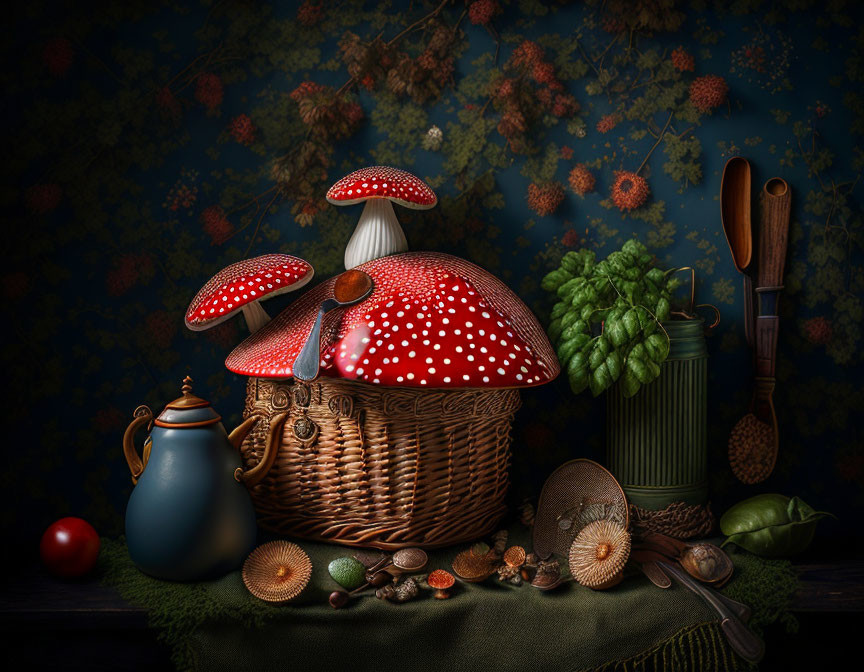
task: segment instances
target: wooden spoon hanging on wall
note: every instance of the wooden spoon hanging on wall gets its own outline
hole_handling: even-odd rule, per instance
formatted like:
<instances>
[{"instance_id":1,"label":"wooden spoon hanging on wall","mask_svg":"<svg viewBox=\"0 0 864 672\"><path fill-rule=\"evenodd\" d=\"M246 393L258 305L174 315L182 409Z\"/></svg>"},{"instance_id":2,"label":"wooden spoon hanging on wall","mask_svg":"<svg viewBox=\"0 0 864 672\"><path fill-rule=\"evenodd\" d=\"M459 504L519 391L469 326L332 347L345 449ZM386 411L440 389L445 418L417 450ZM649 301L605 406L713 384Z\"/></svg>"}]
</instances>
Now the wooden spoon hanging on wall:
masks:
<instances>
[{"instance_id":1,"label":"wooden spoon hanging on wall","mask_svg":"<svg viewBox=\"0 0 864 672\"><path fill-rule=\"evenodd\" d=\"M783 287L783 277L788 240L791 198L791 189L782 178L772 178L765 183L762 194L762 208L759 228L758 271L758 286L755 292L759 298L759 314L756 320L754 336L755 344L755 383L750 413L742 418L733 429L729 443L729 457L733 472L743 483L753 484L763 481L774 471L779 445L778 426L773 401L776 353L779 327L778 306L779 295Z\"/></svg>"}]
</instances>

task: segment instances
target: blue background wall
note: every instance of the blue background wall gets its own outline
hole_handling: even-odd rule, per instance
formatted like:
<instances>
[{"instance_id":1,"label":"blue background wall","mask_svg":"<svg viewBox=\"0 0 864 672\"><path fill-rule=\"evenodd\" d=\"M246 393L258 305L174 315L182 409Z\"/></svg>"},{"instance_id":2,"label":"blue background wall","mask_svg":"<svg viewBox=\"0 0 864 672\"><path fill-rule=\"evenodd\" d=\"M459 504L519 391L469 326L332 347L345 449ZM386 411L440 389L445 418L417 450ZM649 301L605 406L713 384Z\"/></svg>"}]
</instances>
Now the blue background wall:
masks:
<instances>
[{"instance_id":1,"label":"blue background wall","mask_svg":"<svg viewBox=\"0 0 864 672\"><path fill-rule=\"evenodd\" d=\"M335 209L321 200L329 184L356 167L384 163L407 169L433 184L442 202L433 212L399 214L412 248L449 251L482 265L506 281L546 323L551 301L538 284L566 250L588 246L605 255L634 234L649 246L664 267L693 265L698 273L697 299L719 306L723 323L710 340L711 482L715 509L761 490L797 494L816 507L842 513L843 525L860 518L864 477L862 355L862 148L864 125L862 12L857 3L799 1L786 10L767 2L675 3L671 0L596 3L486 2L473 11L462 3L339 3L332 8L305 3L204 2L186 5L99 5L27 3L4 22L4 121L11 143L3 163L4 252L0 283L6 313L2 359L7 384L3 524L30 538L59 515L83 515L105 533L118 533L131 484L119 441L133 409L144 402L156 409L175 397L187 372L232 426L239 420L245 381L222 368L224 358L246 331L241 318L209 333L191 333L182 326L184 308L199 287L218 269L245 257L276 251L299 255L314 264L319 280L336 273L360 208ZM736 153L752 160L755 190L775 174L790 182L794 201L779 351L777 405L782 437L779 464L770 480L755 488L737 484L726 465L726 438L749 401L750 355L743 340L741 288L720 227L718 196L722 164ZM572 396L565 380L527 393L515 427L514 495L535 494L550 470L572 456L603 458L604 401ZM609 200L615 170L637 170L672 113L668 128L641 172L652 195L640 209L624 214ZM703 114L688 99L694 78L720 75L729 87L727 102ZM495 84L504 76L517 81L527 128L516 135L499 125L509 111ZM575 164L586 163L597 179L596 192L579 197L567 183ZM517 65L526 39L538 44L551 74ZM564 193L553 213L528 195L531 184ZM550 84L579 103L562 111L543 102ZM694 70L678 71L670 59L674 49L693 56ZM266 304L272 314L291 304L291 294ZM440 146L426 137L433 124L442 130Z\"/></svg>"}]
</instances>

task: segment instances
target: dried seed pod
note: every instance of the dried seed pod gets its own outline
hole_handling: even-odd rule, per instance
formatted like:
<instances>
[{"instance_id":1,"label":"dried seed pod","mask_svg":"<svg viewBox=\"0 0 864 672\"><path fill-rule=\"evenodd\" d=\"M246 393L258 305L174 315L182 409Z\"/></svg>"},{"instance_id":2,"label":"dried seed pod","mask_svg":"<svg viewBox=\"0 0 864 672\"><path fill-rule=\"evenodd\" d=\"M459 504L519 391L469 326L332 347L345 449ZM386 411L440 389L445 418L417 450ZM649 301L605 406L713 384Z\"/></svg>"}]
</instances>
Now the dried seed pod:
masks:
<instances>
[{"instance_id":1,"label":"dried seed pod","mask_svg":"<svg viewBox=\"0 0 864 672\"><path fill-rule=\"evenodd\" d=\"M497 572L499 580L509 582L515 585L521 585L522 581L522 577L520 573L520 568L516 566L505 565L498 568Z\"/></svg>"},{"instance_id":2,"label":"dried seed pod","mask_svg":"<svg viewBox=\"0 0 864 672\"><path fill-rule=\"evenodd\" d=\"M531 583L532 586L541 590L550 590L561 584L561 577L560 566L557 560L551 560L538 562L536 573Z\"/></svg>"},{"instance_id":3,"label":"dried seed pod","mask_svg":"<svg viewBox=\"0 0 864 672\"><path fill-rule=\"evenodd\" d=\"M527 527L533 527L536 512L533 504L527 499L520 507L519 511L520 513L520 522Z\"/></svg>"},{"instance_id":4,"label":"dried seed pod","mask_svg":"<svg viewBox=\"0 0 864 672\"><path fill-rule=\"evenodd\" d=\"M581 584L594 589L604 589L616 584L621 580L623 568L629 557L631 540L630 535L621 525L608 520L598 520L587 525L575 538L570 550L569 563L571 574Z\"/></svg>"},{"instance_id":5,"label":"dried seed pod","mask_svg":"<svg viewBox=\"0 0 864 672\"><path fill-rule=\"evenodd\" d=\"M396 585L391 583L377 590L376 590L375 594L378 599L387 600L394 599L396 592Z\"/></svg>"},{"instance_id":6,"label":"dried seed pod","mask_svg":"<svg viewBox=\"0 0 864 672\"><path fill-rule=\"evenodd\" d=\"M492 551L499 559L503 554L507 544L508 534L508 530L502 529L495 533L493 537L493 544Z\"/></svg>"},{"instance_id":7,"label":"dried seed pod","mask_svg":"<svg viewBox=\"0 0 864 672\"><path fill-rule=\"evenodd\" d=\"M395 600L399 602L405 602L410 600L416 598L419 593L419 586L417 581L413 578L409 578L395 587Z\"/></svg>"},{"instance_id":8,"label":"dried seed pod","mask_svg":"<svg viewBox=\"0 0 864 672\"><path fill-rule=\"evenodd\" d=\"M484 580L490 576L495 572L497 564L491 552L481 556L475 554L470 550L459 553L452 562L452 568L454 572L460 579L470 582L478 582Z\"/></svg>"},{"instance_id":9,"label":"dried seed pod","mask_svg":"<svg viewBox=\"0 0 864 672\"><path fill-rule=\"evenodd\" d=\"M296 544L283 541L272 541L259 546L247 557L242 569L242 578L249 592L260 599L268 602L279 603L290 601L299 595L308 584L312 571L312 564L307 554Z\"/></svg>"},{"instance_id":10,"label":"dried seed pod","mask_svg":"<svg viewBox=\"0 0 864 672\"><path fill-rule=\"evenodd\" d=\"M509 566L514 567L520 567L525 563L526 557L526 552L524 548L520 546L512 546L505 551L503 555L504 562Z\"/></svg>"}]
</instances>

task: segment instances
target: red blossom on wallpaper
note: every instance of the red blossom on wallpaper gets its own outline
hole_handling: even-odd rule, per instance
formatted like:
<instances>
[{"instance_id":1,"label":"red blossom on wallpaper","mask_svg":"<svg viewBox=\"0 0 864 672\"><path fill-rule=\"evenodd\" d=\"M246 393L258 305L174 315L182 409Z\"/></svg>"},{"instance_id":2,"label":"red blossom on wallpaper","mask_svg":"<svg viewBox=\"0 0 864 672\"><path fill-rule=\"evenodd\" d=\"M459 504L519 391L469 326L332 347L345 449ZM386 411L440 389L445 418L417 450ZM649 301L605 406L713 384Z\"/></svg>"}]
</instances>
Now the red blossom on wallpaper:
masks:
<instances>
[{"instance_id":1,"label":"red blossom on wallpaper","mask_svg":"<svg viewBox=\"0 0 864 672\"><path fill-rule=\"evenodd\" d=\"M99 431L103 433L108 433L123 428L126 423L126 418L118 408L114 407L100 408L92 415L92 425Z\"/></svg>"},{"instance_id":2,"label":"red blossom on wallpaper","mask_svg":"<svg viewBox=\"0 0 864 672\"><path fill-rule=\"evenodd\" d=\"M323 17L323 9L321 3L315 3L307 0L297 9L297 18L300 23L307 27L311 27L320 23Z\"/></svg>"},{"instance_id":3,"label":"red blossom on wallpaper","mask_svg":"<svg viewBox=\"0 0 864 672\"><path fill-rule=\"evenodd\" d=\"M119 257L115 263L113 268L107 273L106 280L106 287L109 295L114 296L120 296L124 294L134 287L139 279L139 266L140 256L133 254L124 254Z\"/></svg>"},{"instance_id":4,"label":"red blossom on wallpaper","mask_svg":"<svg viewBox=\"0 0 864 672\"><path fill-rule=\"evenodd\" d=\"M690 85L689 94L689 99L698 110L703 113L707 113L724 103L726 101L729 88L724 78L717 75L706 75L695 79Z\"/></svg>"},{"instance_id":5,"label":"red blossom on wallpaper","mask_svg":"<svg viewBox=\"0 0 864 672\"><path fill-rule=\"evenodd\" d=\"M524 40L513 52L512 59L513 64L518 67L523 65L532 66L543 60L543 49L539 45L532 41L528 40Z\"/></svg>"},{"instance_id":6,"label":"red blossom on wallpaper","mask_svg":"<svg viewBox=\"0 0 864 672\"><path fill-rule=\"evenodd\" d=\"M160 348L168 348L171 344L177 332L179 320L171 315L167 310L157 310L147 315L145 319L145 329L148 337L148 341Z\"/></svg>"},{"instance_id":7,"label":"red blossom on wallpaper","mask_svg":"<svg viewBox=\"0 0 864 672\"><path fill-rule=\"evenodd\" d=\"M71 67L74 61L75 52L72 44L67 38L56 38L49 41L43 46L42 55L43 63L50 74L56 77L60 77L66 74Z\"/></svg>"},{"instance_id":8,"label":"red blossom on wallpaper","mask_svg":"<svg viewBox=\"0 0 864 672\"><path fill-rule=\"evenodd\" d=\"M642 177L631 171L615 171L616 178L612 187L611 196L614 203L622 212L630 211L639 207L645 203L650 194L650 189L646 180Z\"/></svg>"},{"instance_id":9,"label":"red blossom on wallpaper","mask_svg":"<svg viewBox=\"0 0 864 672\"><path fill-rule=\"evenodd\" d=\"M596 183L596 178L591 172L585 164L580 163L575 165L568 175L568 182L575 193L582 196L590 192L594 191Z\"/></svg>"},{"instance_id":10,"label":"red blossom on wallpaper","mask_svg":"<svg viewBox=\"0 0 864 672\"><path fill-rule=\"evenodd\" d=\"M240 340L237 320L227 320L205 331L204 336L209 340L224 350L233 349Z\"/></svg>"},{"instance_id":11,"label":"red blossom on wallpaper","mask_svg":"<svg viewBox=\"0 0 864 672\"><path fill-rule=\"evenodd\" d=\"M224 90L222 81L220 77L213 73L204 72L199 75L196 80L195 91L195 99L207 108L208 112L212 114L217 112L222 103L224 95Z\"/></svg>"},{"instance_id":12,"label":"red blossom on wallpaper","mask_svg":"<svg viewBox=\"0 0 864 672\"><path fill-rule=\"evenodd\" d=\"M495 0L478 0L472 2L468 9L468 17L471 23L475 25L486 25L502 10Z\"/></svg>"},{"instance_id":13,"label":"red blossom on wallpaper","mask_svg":"<svg viewBox=\"0 0 864 672\"><path fill-rule=\"evenodd\" d=\"M596 125L596 130L602 134L604 134L614 129L620 121L620 115L613 113L609 114L603 115Z\"/></svg>"},{"instance_id":14,"label":"red blossom on wallpaper","mask_svg":"<svg viewBox=\"0 0 864 672\"><path fill-rule=\"evenodd\" d=\"M255 140L257 129L249 116L245 113L237 116L232 119L229 125L229 129L232 136L237 143L247 146L252 144Z\"/></svg>"},{"instance_id":15,"label":"red blossom on wallpaper","mask_svg":"<svg viewBox=\"0 0 864 672\"><path fill-rule=\"evenodd\" d=\"M693 56L682 47L679 47L671 52L670 59L675 69L681 72L689 71L691 72L695 70L695 60Z\"/></svg>"},{"instance_id":16,"label":"red blossom on wallpaper","mask_svg":"<svg viewBox=\"0 0 864 672\"><path fill-rule=\"evenodd\" d=\"M562 244L566 247L576 247L580 242L580 238L578 233L575 229L571 228L564 233L561 239Z\"/></svg>"},{"instance_id":17,"label":"red blossom on wallpaper","mask_svg":"<svg viewBox=\"0 0 864 672\"><path fill-rule=\"evenodd\" d=\"M534 183L528 184L527 203L529 208L541 216L547 216L553 214L558 208L564 199L565 195L563 187L558 182L553 182L542 185L538 185Z\"/></svg>"},{"instance_id":18,"label":"red blossom on wallpaper","mask_svg":"<svg viewBox=\"0 0 864 672\"><path fill-rule=\"evenodd\" d=\"M164 119L169 120L177 124L181 118L182 108L180 102L169 87L165 86L158 90L155 97L157 108Z\"/></svg>"},{"instance_id":19,"label":"red blossom on wallpaper","mask_svg":"<svg viewBox=\"0 0 864 672\"><path fill-rule=\"evenodd\" d=\"M224 211L221 206L214 205L206 208L202 213L200 217L201 224L204 231L211 239L211 245L217 245L223 243L230 237L234 230L233 226L227 218Z\"/></svg>"},{"instance_id":20,"label":"red blossom on wallpaper","mask_svg":"<svg viewBox=\"0 0 864 672\"><path fill-rule=\"evenodd\" d=\"M24 193L24 200L26 208L31 214L38 215L44 215L50 213L58 207L62 197L62 189L57 183L45 183L30 186Z\"/></svg>"},{"instance_id":21,"label":"red blossom on wallpaper","mask_svg":"<svg viewBox=\"0 0 864 672\"><path fill-rule=\"evenodd\" d=\"M826 345L831 341L833 334L832 322L823 316L819 316L806 320L803 324L804 333L808 341L815 345Z\"/></svg>"},{"instance_id":22,"label":"red blossom on wallpaper","mask_svg":"<svg viewBox=\"0 0 864 672\"><path fill-rule=\"evenodd\" d=\"M28 274L24 272L15 272L4 275L1 282L3 298L9 301L17 301L23 299L29 292L31 288L31 280Z\"/></svg>"},{"instance_id":23,"label":"red blossom on wallpaper","mask_svg":"<svg viewBox=\"0 0 864 672\"><path fill-rule=\"evenodd\" d=\"M557 117L562 118L568 118L573 116L579 111L580 106L575 97L569 94L557 94L552 105L552 114Z\"/></svg>"},{"instance_id":24,"label":"red blossom on wallpaper","mask_svg":"<svg viewBox=\"0 0 864 672\"><path fill-rule=\"evenodd\" d=\"M567 146L562 146L559 151L559 156L563 159L567 160L572 159L573 155L574 155L574 151L571 147Z\"/></svg>"}]
</instances>

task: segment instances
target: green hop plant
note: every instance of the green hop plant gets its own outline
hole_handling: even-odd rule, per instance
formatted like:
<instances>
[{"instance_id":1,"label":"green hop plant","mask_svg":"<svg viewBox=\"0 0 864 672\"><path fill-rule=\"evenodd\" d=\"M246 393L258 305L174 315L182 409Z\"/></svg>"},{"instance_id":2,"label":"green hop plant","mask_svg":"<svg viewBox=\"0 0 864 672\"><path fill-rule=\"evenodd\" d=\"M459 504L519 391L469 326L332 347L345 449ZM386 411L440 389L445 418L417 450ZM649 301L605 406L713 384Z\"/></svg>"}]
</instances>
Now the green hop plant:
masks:
<instances>
[{"instance_id":1,"label":"green hop plant","mask_svg":"<svg viewBox=\"0 0 864 672\"><path fill-rule=\"evenodd\" d=\"M543 289L556 294L559 300L553 307L548 331L562 366L566 370L572 391L577 394L589 387L596 397L620 380L624 396L631 397L660 375L660 365L669 354L669 337L660 323L670 318L672 294L681 281L672 275L679 269L663 271L653 266L653 257L639 241L632 239L599 263L593 250L567 251L559 267L545 276L541 284Z\"/></svg>"}]
</instances>

